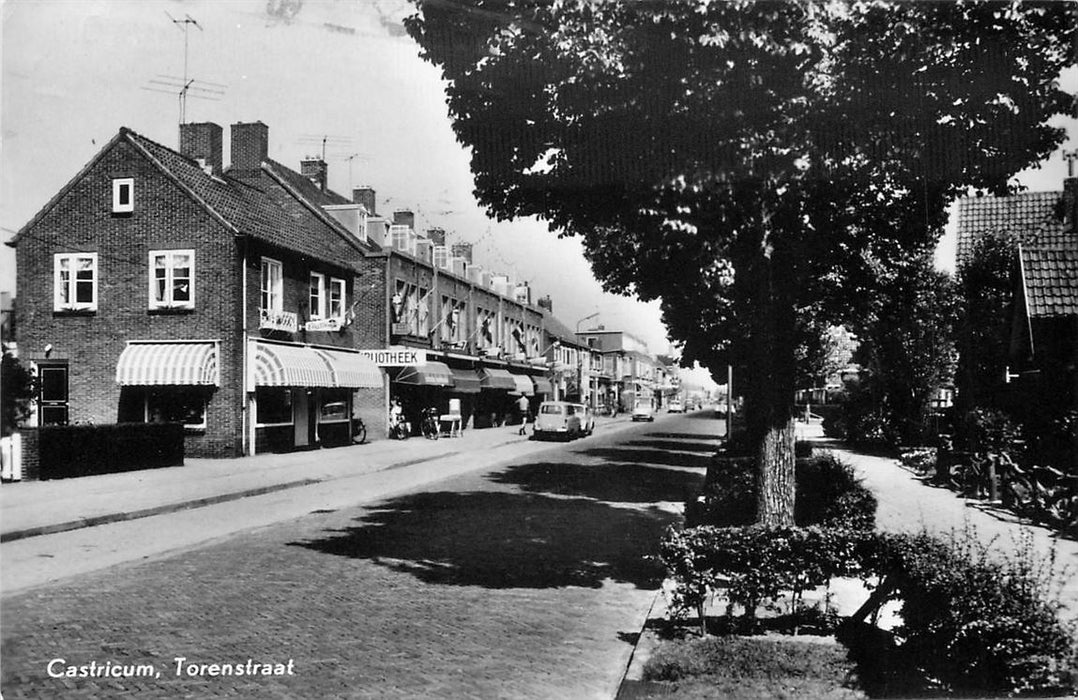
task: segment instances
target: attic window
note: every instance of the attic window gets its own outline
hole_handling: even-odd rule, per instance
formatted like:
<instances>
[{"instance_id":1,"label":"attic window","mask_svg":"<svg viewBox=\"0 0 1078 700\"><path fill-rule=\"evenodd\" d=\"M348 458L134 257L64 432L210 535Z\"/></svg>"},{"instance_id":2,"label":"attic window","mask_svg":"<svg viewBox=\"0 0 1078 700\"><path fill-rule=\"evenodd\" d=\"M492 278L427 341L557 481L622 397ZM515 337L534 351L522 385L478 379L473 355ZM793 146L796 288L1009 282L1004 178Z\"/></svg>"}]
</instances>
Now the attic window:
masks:
<instances>
[{"instance_id":1,"label":"attic window","mask_svg":"<svg viewBox=\"0 0 1078 700\"><path fill-rule=\"evenodd\" d=\"M133 178L118 178L112 180L112 209L113 213L130 213L134 211Z\"/></svg>"}]
</instances>

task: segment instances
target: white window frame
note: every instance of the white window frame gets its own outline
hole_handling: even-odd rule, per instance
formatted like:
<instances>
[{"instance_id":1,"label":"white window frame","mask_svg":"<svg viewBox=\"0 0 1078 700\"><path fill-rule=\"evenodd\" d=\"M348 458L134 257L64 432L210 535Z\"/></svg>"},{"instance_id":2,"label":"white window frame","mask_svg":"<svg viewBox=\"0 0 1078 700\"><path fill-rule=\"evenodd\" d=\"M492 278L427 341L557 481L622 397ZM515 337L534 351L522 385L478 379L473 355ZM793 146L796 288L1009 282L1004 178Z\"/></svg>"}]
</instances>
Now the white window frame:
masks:
<instances>
[{"instance_id":1,"label":"white window frame","mask_svg":"<svg viewBox=\"0 0 1078 700\"><path fill-rule=\"evenodd\" d=\"M329 291L327 299L327 310L328 318L344 319L346 314L347 306L347 285L345 280L331 277L329 284ZM335 302L334 297L335 295L339 296L339 301Z\"/></svg>"},{"instance_id":2,"label":"white window frame","mask_svg":"<svg viewBox=\"0 0 1078 700\"><path fill-rule=\"evenodd\" d=\"M202 421L196 424L192 423L183 423L184 430L190 432L206 431L208 423L207 418L209 401L207 397L202 397L201 401L202 409L201 413L202 417ZM146 392L143 396L144 422L151 423L150 404L153 391Z\"/></svg>"},{"instance_id":3,"label":"white window frame","mask_svg":"<svg viewBox=\"0 0 1078 700\"><path fill-rule=\"evenodd\" d=\"M149 309L163 309L178 308L193 309L195 305L195 249L177 249L175 250L153 250L149 252L148 258L149 272L148 299ZM189 299L185 301L177 301L173 300L174 284L174 258L183 255L188 256L190 262L189 267ZM156 300L156 274L155 259L159 256L166 256L165 298L161 300Z\"/></svg>"},{"instance_id":4,"label":"white window frame","mask_svg":"<svg viewBox=\"0 0 1078 700\"><path fill-rule=\"evenodd\" d=\"M98 282L99 278L98 253L54 253L54 311L96 311L98 303ZM77 281L77 265L78 261L87 259L92 262L92 299L88 302L78 302L77 297L78 286ZM70 275L66 283L69 288L69 301L64 302L62 292L65 283L62 279L61 266L64 260L68 261Z\"/></svg>"},{"instance_id":5,"label":"white window frame","mask_svg":"<svg viewBox=\"0 0 1078 700\"><path fill-rule=\"evenodd\" d=\"M283 312L283 266L281 261L266 257L261 257L260 309L271 312L278 313ZM263 299L267 294L269 298L269 306L263 305ZM267 271L271 272L268 281L271 286L267 286ZM276 277L273 276L272 271L276 271Z\"/></svg>"},{"instance_id":6,"label":"white window frame","mask_svg":"<svg viewBox=\"0 0 1078 700\"><path fill-rule=\"evenodd\" d=\"M127 178L116 178L112 180L112 209L113 213L132 213L134 210L134 178L129 177ZM126 204L121 202L121 194L125 187L128 195Z\"/></svg>"},{"instance_id":7,"label":"white window frame","mask_svg":"<svg viewBox=\"0 0 1078 700\"><path fill-rule=\"evenodd\" d=\"M326 318L327 299L326 280L326 275L322 273L312 272L309 274L308 293L308 304L309 318L314 319L322 319Z\"/></svg>"}]
</instances>

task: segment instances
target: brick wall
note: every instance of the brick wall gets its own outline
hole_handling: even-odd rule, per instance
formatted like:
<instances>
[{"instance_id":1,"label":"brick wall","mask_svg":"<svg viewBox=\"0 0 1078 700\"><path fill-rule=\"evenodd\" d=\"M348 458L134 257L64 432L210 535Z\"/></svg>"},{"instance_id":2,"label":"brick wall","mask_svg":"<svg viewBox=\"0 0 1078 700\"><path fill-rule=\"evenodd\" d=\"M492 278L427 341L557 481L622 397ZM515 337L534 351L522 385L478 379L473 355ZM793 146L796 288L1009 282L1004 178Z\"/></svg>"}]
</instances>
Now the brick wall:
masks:
<instances>
[{"instance_id":1,"label":"brick wall","mask_svg":"<svg viewBox=\"0 0 1078 700\"><path fill-rule=\"evenodd\" d=\"M207 412L207 432L187 436L187 454L203 456L238 455L235 437L239 434L242 387L240 343L235 320L238 311L235 244L230 233L123 139L98 160L17 243L17 286L20 345L27 360L43 359L45 344L53 346L49 360L67 360L70 368L70 421L117 422L121 391L115 380L117 359L129 340L220 340L219 360L221 385L212 393ZM195 310L182 312L157 312L148 310L149 250L195 248ZM97 252L98 295L96 312L75 314L54 311L54 252ZM134 213L123 215L112 214L112 178L134 177Z\"/></svg>"}]
</instances>

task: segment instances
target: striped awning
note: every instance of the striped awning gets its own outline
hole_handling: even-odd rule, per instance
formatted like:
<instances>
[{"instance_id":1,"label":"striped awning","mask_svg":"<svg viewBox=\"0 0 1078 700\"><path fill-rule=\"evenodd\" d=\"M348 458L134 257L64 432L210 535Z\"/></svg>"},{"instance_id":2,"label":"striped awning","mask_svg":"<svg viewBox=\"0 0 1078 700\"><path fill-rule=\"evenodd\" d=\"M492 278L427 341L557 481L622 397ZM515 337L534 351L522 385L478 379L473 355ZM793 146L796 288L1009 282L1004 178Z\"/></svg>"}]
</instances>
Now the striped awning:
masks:
<instances>
[{"instance_id":1,"label":"striped awning","mask_svg":"<svg viewBox=\"0 0 1078 700\"><path fill-rule=\"evenodd\" d=\"M213 341L199 342L129 342L117 361L116 382L123 386L185 385L220 386L218 344Z\"/></svg>"},{"instance_id":2,"label":"striped awning","mask_svg":"<svg viewBox=\"0 0 1078 700\"><path fill-rule=\"evenodd\" d=\"M371 359L359 353L318 348L314 351L324 357L329 364L333 373L336 387L347 388L381 388L383 384L383 375L381 370Z\"/></svg>"},{"instance_id":3,"label":"striped awning","mask_svg":"<svg viewBox=\"0 0 1078 700\"><path fill-rule=\"evenodd\" d=\"M530 378L534 385L534 390L536 394L553 395L553 389L552 385L546 377L533 376Z\"/></svg>"},{"instance_id":4,"label":"striped awning","mask_svg":"<svg viewBox=\"0 0 1078 700\"><path fill-rule=\"evenodd\" d=\"M326 387L338 386L329 359L314 349L304 346L269 343L256 341L253 356L254 386Z\"/></svg>"},{"instance_id":5,"label":"striped awning","mask_svg":"<svg viewBox=\"0 0 1078 700\"><path fill-rule=\"evenodd\" d=\"M403 367L395 381L399 383L427 386L448 387L454 386L453 374L449 367L443 363L432 361L428 361L423 365Z\"/></svg>"},{"instance_id":6,"label":"striped awning","mask_svg":"<svg viewBox=\"0 0 1078 700\"><path fill-rule=\"evenodd\" d=\"M474 370L451 368L454 381L454 393L477 394L481 391L481 385L480 378Z\"/></svg>"},{"instance_id":7,"label":"striped awning","mask_svg":"<svg viewBox=\"0 0 1078 700\"><path fill-rule=\"evenodd\" d=\"M526 376L515 374L511 374L511 376L516 385L513 391L514 394L520 394L524 396L532 396L534 393L534 388L530 379Z\"/></svg>"},{"instance_id":8,"label":"striped awning","mask_svg":"<svg viewBox=\"0 0 1078 700\"><path fill-rule=\"evenodd\" d=\"M484 367L479 369L479 375L482 389L514 391L516 390L517 385L512 376L508 371L504 369Z\"/></svg>"}]
</instances>

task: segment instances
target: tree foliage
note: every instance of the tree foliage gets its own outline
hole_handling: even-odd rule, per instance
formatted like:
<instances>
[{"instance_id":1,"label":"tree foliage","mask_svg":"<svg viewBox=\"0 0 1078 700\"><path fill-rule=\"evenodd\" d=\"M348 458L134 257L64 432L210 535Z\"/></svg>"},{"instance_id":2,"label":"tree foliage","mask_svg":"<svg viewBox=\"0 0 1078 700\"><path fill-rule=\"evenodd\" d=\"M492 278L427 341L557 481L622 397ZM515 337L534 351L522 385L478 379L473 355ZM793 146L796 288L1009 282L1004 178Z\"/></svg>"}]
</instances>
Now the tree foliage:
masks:
<instances>
[{"instance_id":1,"label":"tree foliage","mask_svg":"<svg viewBox=\"0 0 1078 700\"><path fill-rule=\"evenodd\" d=\"M779 487L792 499L792 438L788 414L796 379L795 350L804 336L806 316L834 324L866 314L879 279L933 248L950 199L967 186L1002 192L1009 176L1052 152L1063 134L1044 122L1073 104L1054 82L1068 60L1076 22L1069 6L1060 3L818 2L762 2L535 0L416 0L418 12L405 23L427 60L441 67L447 85L448 107L458 139L470 149L477 199L497 219L537 215L563 235L580 235L595 274L607 290L660 300L670 337L684 342L684 359L711 367L746 366L747 425L758 441L762 479L779 466ZM772 507L792 512L792 504L779 499Z\"/></svg>"},{"instance_id":2,"label":"tree foliage","mask_svg":"<svg viewBox=\"0 0 1078 700\"><path fill-rule=\"evenodd\" d=\"M28 418L30 413L30 403L35 394L36 381L30 371L13 355L4 350L0 364L0 399L0 434L5 436L10 434Z\"/></svg>"}]
</instances>

